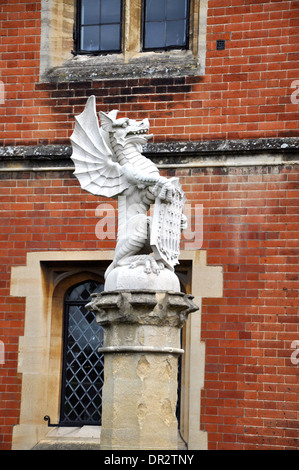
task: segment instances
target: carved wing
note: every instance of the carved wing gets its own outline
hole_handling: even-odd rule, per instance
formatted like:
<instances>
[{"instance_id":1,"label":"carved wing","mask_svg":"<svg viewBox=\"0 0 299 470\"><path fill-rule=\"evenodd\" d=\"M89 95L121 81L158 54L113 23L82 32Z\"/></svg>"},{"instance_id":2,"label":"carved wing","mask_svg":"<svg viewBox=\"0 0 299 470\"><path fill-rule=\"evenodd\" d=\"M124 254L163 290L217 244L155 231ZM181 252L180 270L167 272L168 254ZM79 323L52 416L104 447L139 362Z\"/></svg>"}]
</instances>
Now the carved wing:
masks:
<instances>
[{"instance_id":1,"label":"carved wing","mask_svg":"<svg viewBox=\"0 0 299 470\"><path fill-rule=\"evenodd\" d=\"M84 110L80 115L75 117L75 126L74 131L71 137L72 149L72 153L71 158L75 165L75 174L80 183L81 187L92 194L109 197L113 197L120 194L130 186L121 166L112 160L113 155L108 143L106 133L99 126L96 110L95 96L90 96Z\"/></svg>"}]
</instances>

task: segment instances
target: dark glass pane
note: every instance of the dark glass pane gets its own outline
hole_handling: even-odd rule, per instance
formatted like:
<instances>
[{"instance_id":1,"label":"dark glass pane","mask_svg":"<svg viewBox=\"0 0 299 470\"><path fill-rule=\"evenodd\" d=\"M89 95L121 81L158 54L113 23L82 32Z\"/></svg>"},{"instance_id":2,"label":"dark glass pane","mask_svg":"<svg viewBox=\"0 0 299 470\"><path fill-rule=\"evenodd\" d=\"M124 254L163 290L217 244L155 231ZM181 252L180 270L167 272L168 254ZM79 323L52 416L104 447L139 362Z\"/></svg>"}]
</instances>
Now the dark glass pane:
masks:
<instances>
[{"instance_id":1,"label":"dark glass pane","mask_svg":"<svg viewBox=\"0 0 299 470\"><path fill-rule=\"evenodd\" d=\"M102 0L101 3L101 24L114 23L120 23L121 19L121 0Z\"/></svg>"},{"instance_id":2,"label":"dark glass pane","mask_svg":"<svg viewBox=\"0 0 299 470\"><path fill-rule=\"evenodd\" d=\"M89 299L92 293L97 293L103 291L103 285L97 282L93 281L88 281L88 282L80 284L70 289L66 295L65 300L68 301L84 301Z\"/></svg>"},{"instance_id":3,"label":"dark glass pane","mask_svg":"<svg viewBox=\"0 0 299 470\"><path fill-rule=\"evenodd\" d=\"M100 0L81 0L81 25L99 24L100 20Z\"/></svg>"},{"instance_id":4,"label":"dark glass pane","mask_svg":"<svg viewBox=\"0 0 299 470\"><path fill-rule=\"evenodd\" d=\"M115 51L120 50L120 25L102 25L101 28L100 42L101 46L100 50L103 51Z\"/></svg>"},{"instance_id":5,"label":"dark glass pane","mask_svg":"<svg viewBox=\"0 0 299 470\"><path fill-rule=\"evenodd\" d=\"M69 425L88 424L101 424L102 389L104 378L104 370L103 355L98 354L98 348L103 345L103 328L96 322L95 313L86 310L85 305L90 298L90 293L99 292L103 290L103 285L93 281L89 281L76 286L69 291L65 301L66 329L64 335L64 354L63 377L63 385L61 401L61 423Z\"/></svg>"},{"instance_id":6,"label":"dark glass pane","mask_svg":"<svg viewBox=\"0 0 299 470\"><path fill-rule=\"evenodd\" d=\"M144 29L144 49L154 49L170 47L183 47L187 46L187 14L188 0L146 0L146 11Z\"/></svg>"},{"instance_id":7,"label":"dark glass pane","mask_svg":"<svg viewBox=\"0 0 299 470\"><path fill-rule=\"evenodd\" d=\"M145 45L144 43L145 48L157 48L164 47L165 45L165 23L163 22L151 22L153 23L149 23L146 25L145 36Z\"/></svg>"},{"instance_id":8,"label":"dark glass pane","mask_svg":"<svg viewBox=\"0 0 299 470\"><path fill-rule=\"evenodd\" d=\"M146 13L145 15L146 21L160 21L165 19L165 1L167 0L146 0Z\"/></svg>"},{"instance_id":9,"label":"dark glass pane","mask_svg":"<svg viewBox=\"0 0 299 470\"><path fill-rule=\"evenodd\" d=\"M186 42L185 41L186 36L185 25L185 21L183 20L179 20L177 21L171 21L166 23L166 45L167 47L174 46L184 46Z\"/></svg>"},{"instance_id":10,"label":"dark glass pane","mask_svg":"<svg viewBox=\"0 0 299 470\"><path fill-rule=\"evenodd\" d=\"M186 18L186 14L187 0L167 0L166 11L166 16L167 20L182 19Z\"/></svg>"}]
</instances>

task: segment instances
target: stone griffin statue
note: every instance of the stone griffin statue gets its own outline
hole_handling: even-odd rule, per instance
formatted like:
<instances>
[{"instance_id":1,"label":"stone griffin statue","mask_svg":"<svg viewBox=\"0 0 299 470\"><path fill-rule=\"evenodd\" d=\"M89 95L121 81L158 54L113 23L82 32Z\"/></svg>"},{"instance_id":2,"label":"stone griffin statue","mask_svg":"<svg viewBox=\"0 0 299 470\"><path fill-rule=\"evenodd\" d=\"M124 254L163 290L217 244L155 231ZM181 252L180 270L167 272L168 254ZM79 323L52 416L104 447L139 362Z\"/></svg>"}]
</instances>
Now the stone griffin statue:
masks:
<instances>
[{"instance_id":1,"label":"stone griffin statue","mask_svg":"<svg viewBox=\"0 0 299 470\"><path fill-rule=\"evenodd\" d=\"M126 118L117 119L118 110L114 110L107 114L99 112L101 128L97 118L95 97L90 95L83 113L75 117L75 128L71 137L72 149L72 159L75 165L75 174L83 189L93 194L110 198L118 197L118 232L114 260L105 273L105 290L167 290L180 291L178 278L174 273L174 266L178 264L181 230L186 228L186 218L183 214L185 197L177 178L168 179L160 175L156 165L142 154L142 146L151 138L148 119L137 121ZM149 208L154 203L154 212L152 218L148 214Z\"/></svg>"}]
</instances>

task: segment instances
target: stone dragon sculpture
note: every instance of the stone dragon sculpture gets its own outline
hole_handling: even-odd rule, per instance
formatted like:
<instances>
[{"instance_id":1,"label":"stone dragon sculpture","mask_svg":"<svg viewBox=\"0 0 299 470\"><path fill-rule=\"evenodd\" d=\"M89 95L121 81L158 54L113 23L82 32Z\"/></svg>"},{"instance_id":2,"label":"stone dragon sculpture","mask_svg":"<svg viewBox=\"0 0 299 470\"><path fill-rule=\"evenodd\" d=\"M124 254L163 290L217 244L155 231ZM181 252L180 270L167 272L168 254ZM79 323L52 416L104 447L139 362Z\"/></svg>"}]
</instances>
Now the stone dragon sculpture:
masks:
<instances>
[{"instance_id":1,"label":"stone dragon sculpture","mask_svg":"<svg viewBox=\"0 0 299 470\"><path fill-rule=\"evenodd\" d=\"M151 217L147 215L150 206L158 200L166 203L172 202L178 178L167 179L160 174L154 163L142 154L142 146L153 136L149 134L149 120L136 121L125 117L117 119L118 110L114 110L109 113L99 112L101 128L97 118L95 96L90 96L84 110L80 115L75 117L75 127L71 139L73 152L71 157L75 165L75 174L84 190L96 195L112 198L119 196L118 215L118 229L117 242L113 261L105 273L105 277L117 266L128 266L133 268L143 264L145 273L158 273L166 267L162 259L153 255L150 240ZM181 229L186 228L186 219L182 213L181 218Z\"/></svg>"}]
</instances>

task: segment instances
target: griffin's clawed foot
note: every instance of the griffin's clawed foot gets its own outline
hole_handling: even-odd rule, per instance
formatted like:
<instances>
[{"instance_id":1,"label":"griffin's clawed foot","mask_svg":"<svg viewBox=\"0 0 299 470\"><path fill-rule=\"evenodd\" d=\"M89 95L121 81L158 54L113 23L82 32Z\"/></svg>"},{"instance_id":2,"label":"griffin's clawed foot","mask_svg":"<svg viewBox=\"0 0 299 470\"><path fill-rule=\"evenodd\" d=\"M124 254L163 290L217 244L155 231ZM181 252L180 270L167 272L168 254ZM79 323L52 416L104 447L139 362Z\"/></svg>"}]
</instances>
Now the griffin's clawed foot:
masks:
<instances>
[{"instance_id":1,"label":"griffin's clawed foot","mask_svg":"<svg viewBox=\"0 0 299 470\"><path fill-rule=\"evenodd\" d=\"M159 274L161 270L162 270L166 267L165 266L163 262L157 262L152 256L148 255L149 256L140 257L134 261L128 266L131 268L135 268L138 266L143 265L144 267L144 272L148 274L152 273L157 274Z\"/></svg>"}]
</instances>

